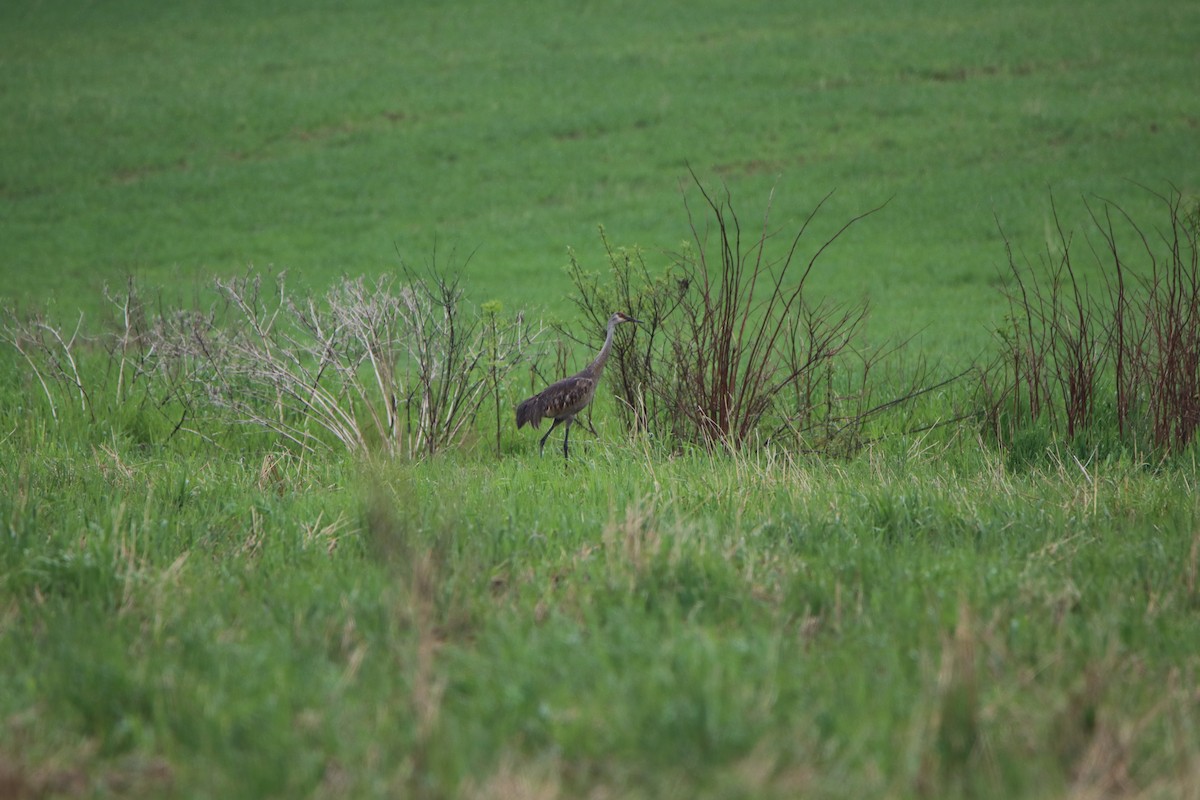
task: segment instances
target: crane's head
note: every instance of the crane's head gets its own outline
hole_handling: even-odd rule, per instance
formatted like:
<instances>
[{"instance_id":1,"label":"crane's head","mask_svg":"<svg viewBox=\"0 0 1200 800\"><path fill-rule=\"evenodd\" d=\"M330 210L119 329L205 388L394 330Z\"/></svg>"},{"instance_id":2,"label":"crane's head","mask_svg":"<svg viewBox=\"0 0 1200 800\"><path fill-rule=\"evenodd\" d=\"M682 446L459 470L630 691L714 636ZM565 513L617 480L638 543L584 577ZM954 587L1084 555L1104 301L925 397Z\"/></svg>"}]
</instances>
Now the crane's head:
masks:
<instances>
[{"instance_id":1,"label":"crane's head","mask_svg":"<svg viewBox=\"0 0 1200 800\"><path fill-rule=\"evenodd\" d=\"M609 319L609 325L614 327L619 324L624 323L640 323L640 321L622 312L618 311Z\"/></svg>"}]
</instances>

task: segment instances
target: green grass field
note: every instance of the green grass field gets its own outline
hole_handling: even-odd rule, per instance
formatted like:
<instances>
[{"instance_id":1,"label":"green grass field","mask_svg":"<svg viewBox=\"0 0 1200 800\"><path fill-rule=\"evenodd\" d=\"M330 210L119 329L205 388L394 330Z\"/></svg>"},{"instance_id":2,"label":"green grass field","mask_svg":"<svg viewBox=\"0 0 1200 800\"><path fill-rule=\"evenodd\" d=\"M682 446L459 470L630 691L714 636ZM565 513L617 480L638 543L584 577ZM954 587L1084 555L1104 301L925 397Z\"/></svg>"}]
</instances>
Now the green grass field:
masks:
<instances>
[{"instance_id":1,"label":"green grass field","mask_svg":"<svg viewBox=\"0 0 1200 800\"><path fill-rule=\"evenodd\" d=\"M0 797L418 797L422 798L1195 797L1200 780L1200 510L1195 445L1165 456L1027 429L1002 447L973 416L921 433L908 423L949 420L974 402L966 379L876 422L866 445L843 457L776 447L704 450L628 433L603 387L588 431L574 430L571 462L508 422L531 379L518 371L502 384L499 432L487 403L459 444L424 460L301 446L209 414L178 431L151 403L130 403L102 346L79 342L80 366L94 397L45 389L16 350L0 345ZM1116 202L1154 238L1167 222L1152 191L1200 194L1200 5L1176 2L902 3L373 3L12 2L0 5L0 302L7 324L37 314L87 338L113 332L117 313L103 293L133 277L161 311L213 303L212 278L285 270L299 292L430 263L463 271L467 308L486 302L594 340L571 305L570 253L591 271L608 265L599 231L661 270L691 235L686 205L699 208L689 167L709 190L730 195L746 230L756 233L771 195L771 228L786 240L830 191L803 244L805 260L852 216L887 203L820 255L809 289L814 297L871 304L863 346L910 337L897 370L926 358L942 376L994 358L1006 313L1007 239L1021 264L1057 255L1054 213L1075 238L1076 267L1091 290L1105 286L1086 203Z\"/></svg>"}]
</instances>

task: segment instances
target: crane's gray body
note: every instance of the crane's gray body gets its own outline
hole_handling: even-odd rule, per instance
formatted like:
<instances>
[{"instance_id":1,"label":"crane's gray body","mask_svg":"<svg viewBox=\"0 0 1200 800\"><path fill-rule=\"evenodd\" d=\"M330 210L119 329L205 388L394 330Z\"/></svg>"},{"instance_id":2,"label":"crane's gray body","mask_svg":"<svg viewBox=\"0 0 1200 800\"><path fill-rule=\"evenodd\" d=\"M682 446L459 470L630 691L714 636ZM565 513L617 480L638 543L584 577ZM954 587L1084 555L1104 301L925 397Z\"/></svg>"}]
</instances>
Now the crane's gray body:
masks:
<instances>
[{"instance_id":1,"label":"crane's gray body","mask_svg":"<svg viewBox=\"0 0 1200 800\"><path fill-rule=\"evenodd\" d=\"M609 320L604 344L595 359L579 373L556 382L537 394L521 402L516 408L516 419L518 430L526 424L539 428L542 419L549 416L554 421L540 442L540 451L544 450L544 445L551 432L561 423L566 423L563 448L564 458L568 457L568 443L570 427L578 413L592 401L604 367L610 355L616 327L621 323L639 321L621 312L617 312Z\"/></svg>"}]
</instances>

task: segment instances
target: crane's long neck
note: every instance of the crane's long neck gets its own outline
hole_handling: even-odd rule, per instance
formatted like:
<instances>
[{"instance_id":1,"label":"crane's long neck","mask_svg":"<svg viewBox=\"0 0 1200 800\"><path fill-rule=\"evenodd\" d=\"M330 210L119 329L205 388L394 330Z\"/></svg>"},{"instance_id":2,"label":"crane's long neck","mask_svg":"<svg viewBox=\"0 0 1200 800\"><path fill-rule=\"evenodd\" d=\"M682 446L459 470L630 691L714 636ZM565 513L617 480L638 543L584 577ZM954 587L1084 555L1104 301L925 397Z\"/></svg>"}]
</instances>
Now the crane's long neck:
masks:
<instances>
[{"instance_id":1,"label":"crane's long neck","mask_svg":"<svg viewBox=\"0 0 1200 800\"><path fill-rule=\"evenodd\" d=\"M587 371L596 379L598 379L611 352L616 327L618 323L614 320L609 322L605 341L600 351L594 360L589 366Z\"/></svg>"}]
</instances>

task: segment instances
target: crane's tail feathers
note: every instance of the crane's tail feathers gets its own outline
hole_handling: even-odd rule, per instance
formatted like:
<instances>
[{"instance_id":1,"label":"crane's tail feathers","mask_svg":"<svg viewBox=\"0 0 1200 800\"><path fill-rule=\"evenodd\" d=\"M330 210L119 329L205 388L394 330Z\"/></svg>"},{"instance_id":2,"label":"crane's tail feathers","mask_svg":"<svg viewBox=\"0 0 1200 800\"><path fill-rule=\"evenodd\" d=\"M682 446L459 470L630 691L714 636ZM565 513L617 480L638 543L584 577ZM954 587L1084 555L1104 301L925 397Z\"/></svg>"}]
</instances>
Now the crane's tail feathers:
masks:
<instances>
[{"instance_id":1,"label":"crane's tail feathers","mask_svg":"<svg viewBox=\"0 0 1200 800\"><path fill-rule=\"evenodd\" d=\"M540 427L540 423L543 417L543 414L535 396L525 400L516 407L516 421L518 429L528 423L533 427Z\"/></svg>"}]
</instances>

